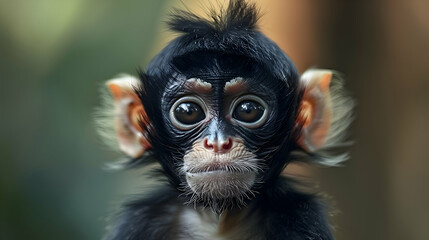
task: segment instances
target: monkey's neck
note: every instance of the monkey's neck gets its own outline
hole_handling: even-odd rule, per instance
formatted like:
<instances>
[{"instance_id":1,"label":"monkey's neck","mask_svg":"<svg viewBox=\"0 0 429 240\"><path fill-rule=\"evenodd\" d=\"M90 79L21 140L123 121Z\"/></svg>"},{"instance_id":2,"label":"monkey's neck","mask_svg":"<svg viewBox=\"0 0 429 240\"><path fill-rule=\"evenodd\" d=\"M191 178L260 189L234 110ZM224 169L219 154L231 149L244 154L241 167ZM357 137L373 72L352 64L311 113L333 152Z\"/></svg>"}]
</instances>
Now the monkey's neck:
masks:
<instances>
[{"instance_id":1,"label":"monkey's neck","mask_svg":"<svg viewBox=\"0 0 429 240\"><path fill-rule=\"evenodd\" d=\"M206 209L201 209L198 212L201 220L210 223L217 225L216 230L216 234L220 236L228 235L240 228L244 221L248 213L248 208L240 208L242 209L237 208L225 210L221 213L217 214L213 212L209 209L205 208Z\"/></svg>"},{"instance_id":2,"label":"monkey's neck","mask_svg":"<svg viewBox=\"0 0 429 240\"><path fill-rule=\"evenodd\" d=\"M226 210L219 215L218 228L218 234L220 235L224 235L231 231L231 229L234 229L240 223L243 218L245 214L245 210L241 209L242 210L238 210L232 209L234 210Z\"/></svg>"}]
</instances>

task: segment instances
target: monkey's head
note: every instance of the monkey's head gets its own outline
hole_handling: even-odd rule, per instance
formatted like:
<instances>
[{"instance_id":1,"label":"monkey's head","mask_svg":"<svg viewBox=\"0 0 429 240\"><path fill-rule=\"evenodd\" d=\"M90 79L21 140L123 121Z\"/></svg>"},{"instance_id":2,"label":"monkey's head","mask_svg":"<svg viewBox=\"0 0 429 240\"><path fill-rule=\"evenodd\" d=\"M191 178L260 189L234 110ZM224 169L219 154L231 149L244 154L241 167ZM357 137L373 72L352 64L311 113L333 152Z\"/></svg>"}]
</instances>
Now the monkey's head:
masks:
<instances>
[{"instance_id":1,"label":"monkey's head","mask_svg":"<svg viewBox=\"0 0 429 240\"><path fill-rule=\"evenodd\" d=\"M140 71L139 78L124 76L111 80L107 84L115 100L115 128L119 145L122 151L132 158L130 164L146 162L144 155L152 155L162 166L171 183L178 189L188 194L192 200L199 201L218 209L250 199L263 186L274 182L288 162L292 160L290 153L297 150L313 153L325 144L332 121L332 109L330 86L333 72L324 70L311 70L299 76L293 63L279 47L256 29L257 11L253 5L238 0L231 2L227 10L213 17L216 21L211 22L189 13L174 14L169 23L171 29L183 33L158 54L149 65L146 72Z\"/></svg>"}]
</instances>

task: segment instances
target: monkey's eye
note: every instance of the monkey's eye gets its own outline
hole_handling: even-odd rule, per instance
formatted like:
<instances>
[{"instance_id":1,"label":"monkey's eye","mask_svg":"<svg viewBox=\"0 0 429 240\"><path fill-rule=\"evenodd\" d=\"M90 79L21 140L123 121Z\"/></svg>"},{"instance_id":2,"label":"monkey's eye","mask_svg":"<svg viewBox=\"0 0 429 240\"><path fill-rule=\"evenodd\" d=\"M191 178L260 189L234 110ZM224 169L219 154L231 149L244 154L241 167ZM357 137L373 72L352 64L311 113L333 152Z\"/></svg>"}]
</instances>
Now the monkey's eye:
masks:
<instances>
[{"instance_id":1,"label":"monkey's eye","mask_svg":"<svg viewBox=\"0 0 429 240\"><path fill-rule=\"evenodd\" d=\"M177 128L181 130L188 130L194 127L200 122L206 118L205 112L202 106L204 106L203 102L199 98L188 96L178 100L172 107L170 111L170 119L173 125Z\"/></svg>"},{"instance_id":2,"label":"monkey's eye","mask_svg":"<svg viewBox=\"0 0 429 240\"><path fill-rule=\"evenodd\" d=\"M249 123L255 122L260 119L263 115L265 109L260 104L253 101L249 101L247 100L242 102L238 105L234 111L233 116L237 120Z\"/></svg>"},{"instance_id":3,"label":"monkey's eye","mask_svg":"<svg viewBox=\"0 0 429 240\"><path fill-rule=\"evenodd\" d=\"M188 125L196 123L204 119L205 115L203 111L200 106L195 103L189 102L184 102L186 103L182 103L178 106L176 108L174 111L174 115L177 120L182 123Z\"/></svg>"},{"instance_id":4,"label":"monkey's eye","mask_svg":"<svg viewBox=\"0 0 429 240\"><path fill-rule=\"evenodd\" d=\"M239 98L235 101L233 105L234 107L232 112L232 116L237 122L246 127L252 128L256 128L261 126L266 121L267 117L267 112L266 110L268 107L265 101L258 97L253 95L248 95Z\"/></svg>"}]
</instances>

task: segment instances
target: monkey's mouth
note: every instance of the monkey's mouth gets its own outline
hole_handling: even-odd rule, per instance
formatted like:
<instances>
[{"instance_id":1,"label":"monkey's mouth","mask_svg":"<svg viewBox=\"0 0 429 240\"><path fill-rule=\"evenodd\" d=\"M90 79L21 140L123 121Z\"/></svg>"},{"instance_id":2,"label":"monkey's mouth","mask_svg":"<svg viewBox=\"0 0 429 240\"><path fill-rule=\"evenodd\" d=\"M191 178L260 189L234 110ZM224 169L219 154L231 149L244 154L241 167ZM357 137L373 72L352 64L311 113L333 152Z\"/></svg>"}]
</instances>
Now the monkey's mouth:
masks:
<instances>
[{"instance_id":1,"label":"monkey's mouth","mask_svg":"<svg viewBox=\"0 0 429 240\"><path fill-rule=\"evenodd\" d=\"M185 170L187 174L195 174L214 173L228 172L231 173L245 173L252 172L252 169L247 168L242 166L239 166L235 164L225 164L216 163L212 164L209 164L205 166L197 167L193 167L186 169Z\"/></svg>"},{"instance_id":2,"label":"monkey's mouth","mask_svg":"<svg viewBox=\"0 0 429 240\"><path fill-rule=\"evenodd\" d=\"M237 198L249 192L255 181L256 176L256 172L248 168L234 164L225 164L213 163L202 166L186 169L186 179L189 186L195 194L202 197L206 196L217 199L233 198Z\"/></svg>"}]
</instances>

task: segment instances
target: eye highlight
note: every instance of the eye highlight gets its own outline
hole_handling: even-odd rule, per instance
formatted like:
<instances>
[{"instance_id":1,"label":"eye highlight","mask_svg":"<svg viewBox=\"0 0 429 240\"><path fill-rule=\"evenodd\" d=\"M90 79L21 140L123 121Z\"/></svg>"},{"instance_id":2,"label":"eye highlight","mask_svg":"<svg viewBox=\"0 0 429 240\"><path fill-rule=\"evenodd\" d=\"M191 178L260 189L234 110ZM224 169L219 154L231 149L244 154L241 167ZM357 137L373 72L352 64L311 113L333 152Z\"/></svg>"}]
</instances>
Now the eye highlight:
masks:
<instances>
[{"instance_id":1,"label":"eye highlight","mask_svg":"<svg viewBox=\"0 0 429 240\"><path fill-rule=\"evenodd\" d=\"M192 96L188 96L181 98L175 102L170 110L169 116L172 123L175 127L181 130L187 130L191 129L196 126L200 122L206 118L206 113L205 115L206 110L205 106L202 100L196 97Z\"/></svg>"},{"instance_id":2,"label":"eye highlight","mask_svg":"<svg viewBox=\"0 0 429 240\"><path fill-rule=\"evenodd\" d=\"M267 112L268 106L266 102L260 98L254 95L248 95L240 97L233 102L231 115L233 119L243 126L250 128L257 128L263 125L267 119L268 115Z\"/></svg>"}]
</instances>

